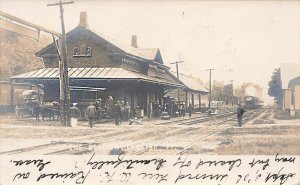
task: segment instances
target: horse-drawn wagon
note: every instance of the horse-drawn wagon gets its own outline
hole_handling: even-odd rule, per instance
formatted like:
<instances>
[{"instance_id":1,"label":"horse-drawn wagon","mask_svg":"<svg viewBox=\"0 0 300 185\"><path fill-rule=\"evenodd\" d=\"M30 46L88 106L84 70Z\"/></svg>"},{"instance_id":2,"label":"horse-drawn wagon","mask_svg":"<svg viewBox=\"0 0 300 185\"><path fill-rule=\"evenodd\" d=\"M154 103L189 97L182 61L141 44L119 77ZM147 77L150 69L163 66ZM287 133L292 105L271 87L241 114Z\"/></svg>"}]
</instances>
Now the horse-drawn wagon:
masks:
<instances>
[{"instance_id":1,"label":"horse-drawn wagon","mask_svg":"<svg viewBox=\"0 0 300 185\"><path fill-rule=\"evenodd\" d=\"M60 113L60 106L59 102L54 101L52 102L43 102L42 99L43 94L38 92L34 90L25 90L21 95L24 99L24 104L22 105L16 105L15 108L16 117L18 118L22 117L35 117L36 121L39 121L40 116L42 117L42 121L44 121L44 117L48 117L50 121L51 119L54 120L56 115L58 120Z\"/></svg>"}]
</instances>

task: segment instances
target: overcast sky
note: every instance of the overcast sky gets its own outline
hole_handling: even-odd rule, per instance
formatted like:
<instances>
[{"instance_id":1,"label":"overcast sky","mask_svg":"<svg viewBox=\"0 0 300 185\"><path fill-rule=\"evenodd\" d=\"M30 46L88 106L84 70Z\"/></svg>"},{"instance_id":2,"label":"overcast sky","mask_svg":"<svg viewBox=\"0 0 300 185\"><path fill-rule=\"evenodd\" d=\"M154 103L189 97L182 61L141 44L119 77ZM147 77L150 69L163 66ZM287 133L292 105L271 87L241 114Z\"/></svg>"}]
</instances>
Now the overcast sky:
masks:
<instances>
[{"instance_id":1,"label":"overcast sky","mask_svg":"<svg viewBox=\"0 0 300 185\"><path fill-rule=\"evenodd\" d=\"M133 34L138 35L138 46L142 48L159 48L166 66L174 67L169 64L179 59L184 61L180 66L180 71L200 78L203 82L207 82L209 74L205 69L214 68L212 75L213 80L222 81L226 83L233 79L235 85L250 82L258 84L264 88L265 98L267 93L267 83L270 79L274 69L282 63L300 63L300 1L180 1L144 1L84 0L75 0L75 4L65 5L65 22L67 32L78 25L80 11L87 11L89 28L129 45ZM59 6L47 7L47 3L58 2L51 0L0 0L0 9L5 12L53 30L60 32Z\"/></svg>"}]
</instances>

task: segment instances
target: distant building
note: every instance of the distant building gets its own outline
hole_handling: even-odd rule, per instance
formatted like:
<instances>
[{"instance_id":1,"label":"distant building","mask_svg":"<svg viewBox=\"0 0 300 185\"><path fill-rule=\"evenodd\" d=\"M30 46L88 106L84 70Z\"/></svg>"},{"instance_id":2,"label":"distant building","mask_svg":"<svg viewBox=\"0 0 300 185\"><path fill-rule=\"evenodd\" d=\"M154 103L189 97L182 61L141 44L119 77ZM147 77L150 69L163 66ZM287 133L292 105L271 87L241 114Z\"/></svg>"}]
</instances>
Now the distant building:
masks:
<instances>
[{"instance_id":1,"label":"distant building","mask_svg":"<svg viewBox=\"0 0 300 185\"><path fill-rule=\"evenodd\" d=\"M281 72L282 87L283 93L283 109L290 111L291 115L299 117L300 115L300 64L281 64L280 68Z\"/></svg>"},{"instance_id":2,"label":"distant building","mask_svg":"<svg viewBox=\"0 0 300 185\"><path fill-rule=\"evenodd\" d=\"M291 115L296 117L300 117L300 76L297 77L289 81L288 87L290 94L290 105Z\"/></svg>"}]
</instances>

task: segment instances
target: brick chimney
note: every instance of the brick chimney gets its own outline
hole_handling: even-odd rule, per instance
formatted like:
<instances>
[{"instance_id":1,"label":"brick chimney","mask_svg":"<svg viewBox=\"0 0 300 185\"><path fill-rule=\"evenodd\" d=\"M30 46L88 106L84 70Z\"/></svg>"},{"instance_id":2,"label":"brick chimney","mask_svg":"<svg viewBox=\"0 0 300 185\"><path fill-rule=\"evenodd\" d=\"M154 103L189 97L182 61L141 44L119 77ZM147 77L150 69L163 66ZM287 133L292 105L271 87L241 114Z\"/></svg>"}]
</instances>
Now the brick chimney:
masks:
<instances>
[{"instance_id":1,"label":"brick chimney","mask_svg":"<svg viewBox=\"0 0 300 185\"><path fill-rule=\"evenodd\" d=\"M87 19L87 13L85 12L81 12L80 15L80 19L79 26L84 26L82 27L88 28Z\"/></svg>"},{"instance_id":2,"label":"brick chimney","mask_svg":"<svg viewBox=\"0 0 300 185\"><path fill-rule=\"evenodd\" d=\"M136 35L132 35L132 39L131 44L132 47L137 48L137 36Z\"/></svg>"}]
</instances>

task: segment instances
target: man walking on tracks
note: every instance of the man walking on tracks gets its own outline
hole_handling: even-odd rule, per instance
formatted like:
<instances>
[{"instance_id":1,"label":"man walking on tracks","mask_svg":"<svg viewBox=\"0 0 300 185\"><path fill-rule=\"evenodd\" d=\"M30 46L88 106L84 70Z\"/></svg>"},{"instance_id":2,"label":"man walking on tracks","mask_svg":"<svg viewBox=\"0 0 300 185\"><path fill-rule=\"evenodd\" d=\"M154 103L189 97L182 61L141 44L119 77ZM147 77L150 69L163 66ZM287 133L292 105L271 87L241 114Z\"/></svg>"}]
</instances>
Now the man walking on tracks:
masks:
<instances>
[{"instance_id":1,"label":"man walking on tracks","mask_svg":"<svg viewBox=\"0 0 300 185\"><path fill-rule=\"evenodd\" d=\"M93 120L95 120L97 115L97 111L96 108L92 102L87 108L86 111L87 117L89 121L89 124L92 129L93 126Z\"/></svg>"},{"instance_id":2,"label":"man walking on tracks","mask_svg":"<svg viewBox=\"0 0 300 185\"><path fill-rule=\"evenodd\" d=\"M244 113L245 112L243 106L242 108L241 104L238 104L237 112L238 124L239 127L242 127L242 117Z\"/></svg>"}]
</instances>

